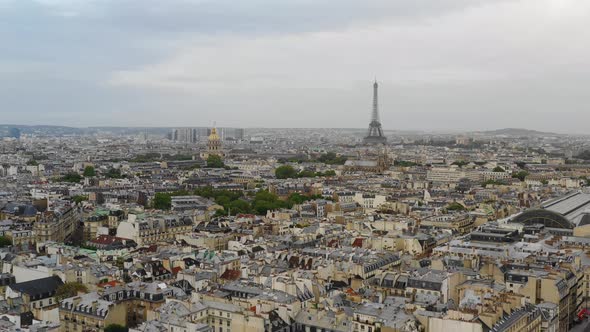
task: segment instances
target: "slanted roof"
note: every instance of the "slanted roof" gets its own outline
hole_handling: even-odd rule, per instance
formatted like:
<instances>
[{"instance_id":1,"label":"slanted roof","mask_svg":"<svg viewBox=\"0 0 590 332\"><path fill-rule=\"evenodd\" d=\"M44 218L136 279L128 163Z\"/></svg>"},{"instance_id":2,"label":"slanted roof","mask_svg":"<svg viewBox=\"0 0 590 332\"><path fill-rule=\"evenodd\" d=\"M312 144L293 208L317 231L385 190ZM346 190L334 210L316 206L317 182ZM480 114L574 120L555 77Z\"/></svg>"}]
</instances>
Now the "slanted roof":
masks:
<instances>
[{"instance_id":1,"label":"slanted roof","mask_svg":"<svg viewBox=\"0 0 590 332\"><path fill-rule=\"evenodd\" d=\"M58 287L64 284L60 278L56 276L49 277L43 278L14 284L9 286L13 290L28 295L32 298L37 299L42 299L52 297L55 293Z\"/></svg>"}]
</instances>

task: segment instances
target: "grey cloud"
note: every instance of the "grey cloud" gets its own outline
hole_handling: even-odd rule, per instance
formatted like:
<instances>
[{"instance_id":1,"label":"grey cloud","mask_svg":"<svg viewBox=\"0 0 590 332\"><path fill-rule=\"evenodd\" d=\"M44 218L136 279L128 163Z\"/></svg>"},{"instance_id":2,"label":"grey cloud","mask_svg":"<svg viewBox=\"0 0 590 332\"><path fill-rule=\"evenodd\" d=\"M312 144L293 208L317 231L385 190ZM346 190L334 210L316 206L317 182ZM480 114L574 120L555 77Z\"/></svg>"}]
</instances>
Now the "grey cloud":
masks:
<instances>
[{"instance_id":1,"label":"grey cloud","mask_svg":"<svg viewBox=\"0 0 590 332\"><path fill-rule=\"evenodd\" d=\"M585 0L516 0L512 1L434 0L395 1L391 0L239 0L169 0L0 0L0 107L8 122L37 121L41 123L80 125L110 124L129 125L205 125L215 120L233 125L253 126L342 127L362 126L368 119L370 104L370 81L375 74L382 83L383 122L386 129L439 129L499 127L522 127L558 131L583 131L588 119L590 100L583 88L590 83L590 49L585 36L590 18L590 4ZM574 120L557 122L551 119L557 113Z\"/></svg>"}]
</instances>

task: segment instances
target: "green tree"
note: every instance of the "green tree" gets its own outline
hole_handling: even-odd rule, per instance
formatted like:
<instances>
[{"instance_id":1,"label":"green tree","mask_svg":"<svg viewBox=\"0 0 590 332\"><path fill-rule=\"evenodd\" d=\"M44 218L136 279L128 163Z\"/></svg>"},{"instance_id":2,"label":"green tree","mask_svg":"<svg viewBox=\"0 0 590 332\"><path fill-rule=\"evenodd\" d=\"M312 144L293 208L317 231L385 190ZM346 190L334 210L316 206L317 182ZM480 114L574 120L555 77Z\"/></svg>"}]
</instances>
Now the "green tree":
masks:
<instances>
[{"instance_id":1,"label":"green tree","mask_svg":"<svg viewBox=\"0 0 590 332\"><path fill-rule=\"evenodd\" d=\"M337 165L343 165L347 160L347 158L342 156L337 156L336 153L332 152L328 152L328 153L322 155L317 159L318 161L326 164Z\"/></svg>"},{"instance_id":2,"label":"green tree","mask_svg":"<svg viewBox=\"0 0 590 332\"><path fill-rule=\"evenodd\" d=\"M96 176L96 172L94 167L92 166L86 166L83 172L83 176L86 177L92 177Z\"/></svg>"},{"instance_id":3,"label":"green tree","mask_svg":"<svg viewBox=\"0 0 590 332\"><path fill-rule=\"evenodd\" d=\"M216 197L215 200L217 204L224 206L224 207L230 205L228 204L232 202L232 199L228 196L223 195Z\"/></svg>"},{"instance_id":4,"label":"green tree","mask_svg":"<svg viewBox=\"0 0 590 332\"><path fill-rule=\"evenodd\" d=\"M172 160L185 161L192 160L194 156L190 155L177 154L175 155L166 155L164 156L166 160Z\"/></svg>"},{"instance_id":5,"label":"green tree","mask_svg":"<svg viewBox=\"0 0 590 332\"><path fill-rule=\"evenodd\" d=\"M0 248L1 248L12 245L12 242L8 237L4 236L0 236Z\"/></svg>"},{"instance_id":6,"label":"green tree","mask_svg":"<svg viewBox=\"0 0 590 332\"><path fill-rule=\"evenodd\" d=\"M34 159L32 159L26 162L28 163L25 163L29 166L37 166L40 164Z\"/></svg>"},{"instance_id":7,"label":"green tree","mask_svg":"<svg viewBox=\"0 0 590 332\"><path fill-rule=\"evenodd\" d=\"M293 204L301 204L309 199L308 198L308 197L304 195L297 193L291 193L293 194L289 195L288 200L290 202Z\"/></svg>"},{"instance_id":8,"label":"green tree","mask_svg":"<svg viewBox=\"0 0 590 332\"><path fill-rule=\"evenodd\" d=\"M527 175L528 177L529 173L529 172L522 170L517 172L516 172L512 174L512 178L517 178L521 181L524 181Z\"/></svg>"},{"instance_id":9,"label":"green tree","mask_svg":"<svg viewBox=\"0 0 590 332\"><path fill-rule=\"evenodd\" d=\"M126 327L121 325L115 324L110 324L104 328L104 332L128 332L129 329Z\"/></svg>"},{"instance_id":10,"label":"green tree","mask_svg":"<svg viewBox=\"0 0 590 332\"><path fill-rule=\"evenodd\" d=\"M80 182L82 178L79 174L74 172L70 172L63 176L60 180L64 182L78 183Z\"/></svg>"},{"instance_id":11,"label":"green tree","mask_svg":"<svg viewBox=\"0 0 590 332\"><path fill-rule=\"evenodd\" d=\"M454 203L450 203L446 208L447 211L462 211L466 209L463 205L457 202L452 202Z\"/></svg>"},{"instance_id":12,"label":"green tree","mask_svg":"<svg viewBox=\"0 0 590 332\"><path fill-rule=\"evenodd\" d=\"M244 214L252 212L251 208L250 203L244 200L239 199L229 203L228 206L229 212L234 215L244 213Z\"/></svg>"},{"instance_id":13,"label":"green tree","mask_svg":"<svg viewBox=\"0 0 590 332\"><path fill-rule=\"evenodd\" d=\"M222 217L227 216L227 212L223 209L216 209L215 213L213 215L214 218Z\"/></svg>"},{"instance_id":14,"label":"green tree","mask_svg":"<svg viewBox=\"0 0 590 332\"><path fill-rule=\"evenodd\" d=\"M96 247L91 245L82 244L78 246L80 247L80 248L93 251L97 251L97 248Z\"/></svg>"},{"instance_id":15,"label":"green tree","mask_svg":"<svg viewBox=\"0 0 590 332\"><path fill-rule=\"evenodd\" d=\"M279 199L277 195L271 193L268 191L264 190L256 193L256 194L252 203L252 207L255 212L260 215L265 215L269 210L273 210L290 207L289 206L288 202Z\"/></svg>"},{"instance_id":16,"label":"green tree","mask_svg":"<svg viewBox=\"0 0 590 332\"><path fill-rule=\"evenodd\" d=\"M576 158L582 159L585 160L590 160L590 150L584 150L584 151L577 155Z\"/></svg>"},{"instance_id":17,"label":"green tree","mask_svg":"<svg viewBox=\"0 0 590 332\"><path fill-rule=\"evenodd\" d=\"M205 187L202 187L195 190L193 194L212 199L219 205L223 206L222 215L227 215L229 211L232 215L243 213L253 213L251 205L248 201L244 200L244 191L217 190L213 189L210 185Z\"/></svg>"},{"instance_id":18,"label":"green tree","mask_svg":"<svg viewBox=\"0 0 590 332\"><path fill-rule=\"evenodd\" d=\"M325 199L320 195L304 195L297 193L292 193L287 199L288 206L290 207L296 204L301 204L307 201L317 199Z\"/></svg>"},{"instance_id":19,"label":"green tree","mask_svg":"<svg viewBox=\"0 0 590 332\"><path fill-rule=\"evenodd\" d=\"M267 190L261 190L263 191L258 191L255 196L254 200L265 201L274 201L278 200L278 196L272 193Z\"/></svg>"},{"instance_id":20,"label":"green tree","mask_svg":"<svg viewBox=\"0 0 590 332\"><path fill-rule=\"evenodd\" d=\"M182 196L189 195L189 192L185 190L179 190L181 191L169 192L160 192L155 194L152 204L153 208L163 210L169 210L172 206L171 202L173 196Z\"/></svg>"},{"instance_id":21,"label":"green tree","mask_svg":"<svg viewBox=\"0 0 590 332\"><path fill-rule=\"evenodd\" d=\"M132 162L136 162L141 163L148 162L159 161L161 156L159 153L146 153L148 154L138 155L128 161Z\"/></svg>"},{"instance_id":22,"label":"green tree","mask_svg":"<svg viewBox=\"0 0 590 332\"><path fill-rule=\"evenodd\" d=\"M104 174L106 178L119 179L123 177L121 173L120 169L111 168Z\"/></svg>"},{"instance_id":23,"label":"green tree","mask_svg":"<svg viewBox=\"0 0 590 332\"><path fill-rule=\"evenodd\" d=\"M210 168L224 168L225 165L224 165L223 161L220 156L216 155L209 155L207 159L207 167Z\"/></svg>"},{"instance_id":24,"label":"green tree","mask_svg":"<svg viewBox=\"0 0 590 332\"><path fill-rule=\"evenodd\" d=\"M418 164L414 162L410 161L400 160L394 160L394 166L403 167L410 167L417 166Z\"/></svg>"},{"instance_id":25,"label":"green tree","mask_svg":"<svg viewBox=\"0 0 590 332\"><path fill-rule=\"evenodd\" d=\"M171 207L171 195L168 193L156 193L154 197L153 203L153 207L156 209L163 210L169 210Z\"/></svg>"},{"instance_id":26,"label":"green tree","mask_svg":"<svg viewBox=\"0 0 590 332\"><path fill-rule=\"evenodd\" d=\"M469 162L462 160L457 160L452 163L452 165L456 165L460 167L461 169L464 165L465 166L469 164Z\"/></svg>"},{"instance_id":27,"label":"green tree","mask_svg":"<svg viewBox=\"0 0 590 332\"><path fill-rule=\"evenodd\" d=\"M493 170L493 172L505 172L505 171L502 167L498 166L496 166Z\"/></svg>"},{"instance_id":28,"label":"green tree","mask_svg":"<svg viewBox=\"0 0 590 332\"><path fill-rule=\"evenodd\" d=\"M316 176L316 173L312 171L308 170L303 170L297 174L297 177L302 178L312 178Z\"/></svg>"},{"instance_id":29,"label":"green tree","mask_svg":"<svg viewBox=\"0 0 590 332\"><path fill-rule=\"evenodd\" d=\"M76 204L80 204L81 202L86 201L88 200L88 196L82 195L76 195L72 197L72 199Z\"/></svg>"},{"instance_id":30,"label":"green tree","mask_svg":"<svg viewBox=\"0 0 590 332\"><path fill-rule=\"evenodd\" d=\"M297 171L291 166L289 165L282 165L275 169L275 174L276 178L281 179L296 178L298 175Z\"/></svg>"},{"instance_id":31,"label":"green tree","mask_svg":"<svg viewBox=\"0 0 590 332\"><path fill-rule=\"evenodd\" d=\"M196 164L192 165L188 166L182 168L185 170L191 170L200 169L201 167L200 165Z\"/></svg>"},{"instance_id":32,"label":"green tree","mask_svg":"<svg viewBox=\"0 0 590 332\"><path fill-rule=\"evenodd\" d=\"M487 187L489 185L502 185L506 184L500 181L489 179L491 180L487 180L484 182L482 184L483 187Z\"/></svg>"},{"instance_id":33,"label":"green tree","mask_svg":"<svg viewBox=\"0 0 590 332\"><path fill-rule=\"evenodd\" d=\"M64 284L59 286L56 291L56 297L60 300L78 295L78 293L85 293L89 292L87 286L81 283L77 282L67 282Z\"/></svg>"}]
</instances>

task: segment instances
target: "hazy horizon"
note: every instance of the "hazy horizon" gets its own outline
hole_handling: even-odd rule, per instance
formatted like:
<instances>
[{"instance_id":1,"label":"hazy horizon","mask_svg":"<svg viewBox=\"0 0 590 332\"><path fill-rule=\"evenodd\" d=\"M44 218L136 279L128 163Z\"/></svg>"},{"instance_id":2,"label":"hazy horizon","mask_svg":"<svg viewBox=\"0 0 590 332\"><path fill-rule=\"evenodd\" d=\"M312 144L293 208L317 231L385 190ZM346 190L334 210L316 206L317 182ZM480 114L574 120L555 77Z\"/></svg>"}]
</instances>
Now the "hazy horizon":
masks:
<instances>
[{"instance_id":1,"label":"hazy horizon","mask_svg":"<svg viewBox=\"0 0 590 332\"><path fill-rule=\"evenodd\" d=\"M380 81L380 115L385 131L480 131L507 128L524 128L546 132L583 134L590 119L590 96L586 88L590 83L590 46L585 35L590 21L590 0L425 0L407 1L385 0L289 0L280 2L267 0L172 0L165 2L154 0L0 0L0 106L4 123L95 127L106 126L193 127L208 126L258 128L363 128L369 125L373 79Z\"/></svg>"},{"instance_id":2,"label":"hazy horizon","mask_svg":"<svg viewBox=\"0 0 590 332\"><path fill-rule=\"evenodd\" d=\"M439 134L443 135L448 134L463 134L483 132L490 132L506 130L521 130L548 134L565 135L589 135L582 133L567 133L552 131L542 131L530 128L495 128L486 130L474 129L463 130L455 129L434 129L430 130L416 129L391 129L383 128L384 133L412 133ZM111 128L116 129L169 129L192 128L209 128L213 126L201 125L196 125L168 126L164 125L158 126L118 126L114 125L96 126L68 126L60 125L36 124L0 123L0 126L11 127L61 127L77 129ZM368 128L356 127L262 127L236 127L251 130L280 130L284 129L297 130L319 130L323 129L330 130L343 130L366 131ZM222 128L224 127L233 128L229 126L216 126L214 127Z\"/></svg>"}]
</instances>

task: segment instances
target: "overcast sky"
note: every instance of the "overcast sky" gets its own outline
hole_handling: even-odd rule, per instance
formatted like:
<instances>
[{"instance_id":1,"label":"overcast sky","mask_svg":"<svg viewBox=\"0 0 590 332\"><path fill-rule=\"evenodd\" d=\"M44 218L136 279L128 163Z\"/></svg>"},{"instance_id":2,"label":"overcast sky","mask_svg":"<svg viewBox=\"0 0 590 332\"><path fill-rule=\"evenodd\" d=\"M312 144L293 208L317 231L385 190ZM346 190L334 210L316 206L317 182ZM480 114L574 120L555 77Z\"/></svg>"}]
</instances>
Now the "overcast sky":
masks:
<instances>
[{"instance_id":1,"label":"overcast sky","mask_svg":"<svg viewBox=\"0 0 590 332\"><path fill-rule=\"evenodd\" d=\"M367 127L370 116L373 78L380 82L381 118L385 129L466 130L518 127L559 132L586 133L590 119L590 0L0 0L0 123L69 125L74 126L207 126L216 121L219 126L262 127Z\"/></svg>"}]
</instances>

